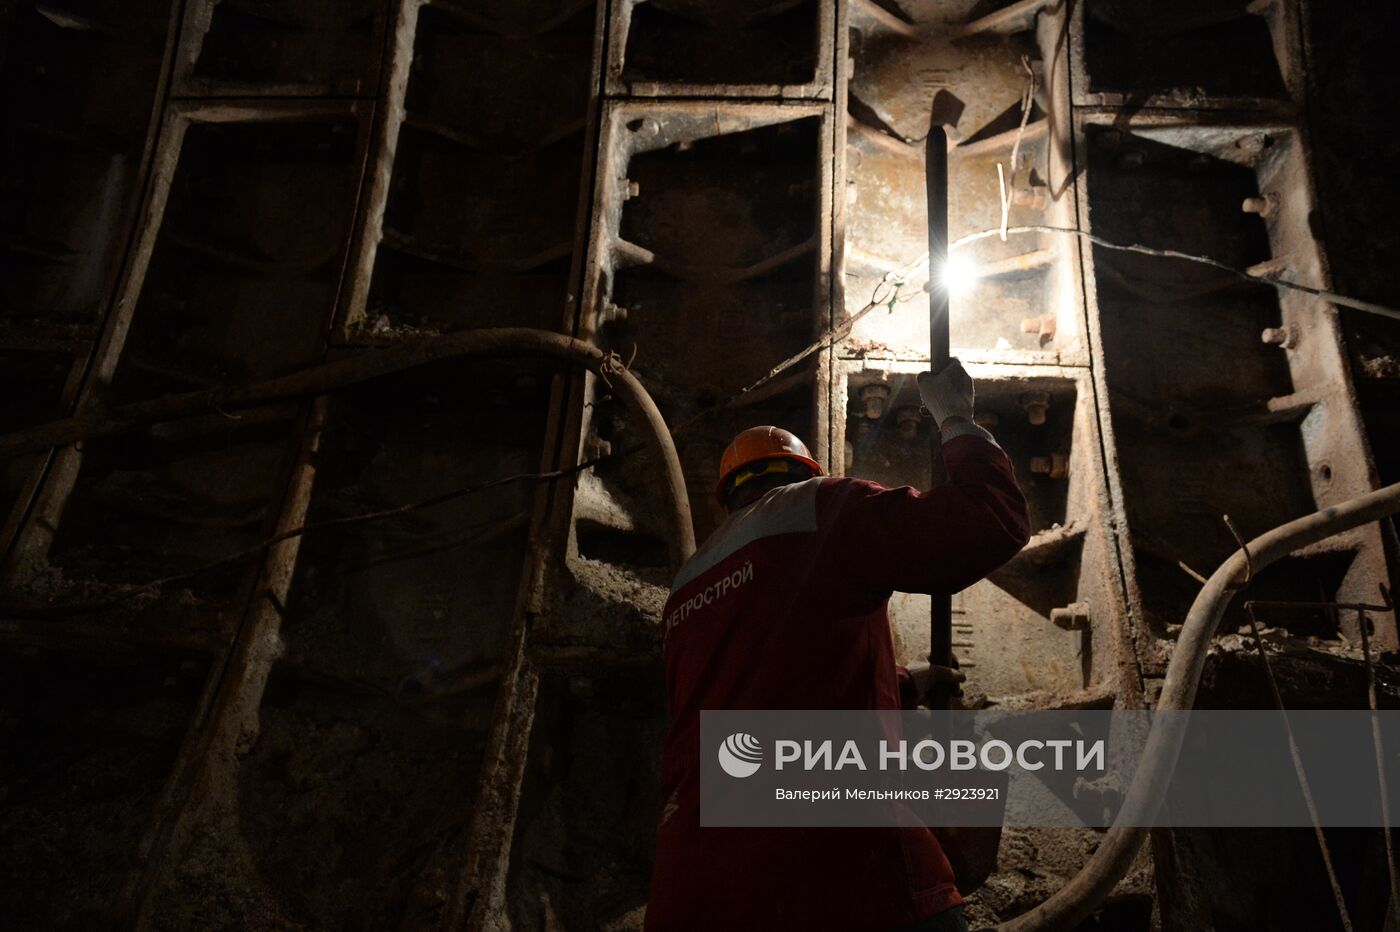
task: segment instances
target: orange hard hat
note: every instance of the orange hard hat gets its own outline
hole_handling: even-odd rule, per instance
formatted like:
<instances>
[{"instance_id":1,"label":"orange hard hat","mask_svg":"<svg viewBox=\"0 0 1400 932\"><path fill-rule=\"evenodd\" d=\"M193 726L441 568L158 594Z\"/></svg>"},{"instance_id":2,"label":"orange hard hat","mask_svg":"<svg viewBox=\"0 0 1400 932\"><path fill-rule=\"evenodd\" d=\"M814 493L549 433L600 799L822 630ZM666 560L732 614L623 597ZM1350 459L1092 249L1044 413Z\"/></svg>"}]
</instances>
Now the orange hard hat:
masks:
<instances>
[{"instance_id":1,"label":"orange hard hat","mask_svg":"<svg viewBox=\"0 0 1400 932\"><path fill-rule=\"evenodd\" d=\"M752 464L767 460L791 460L807 466L818 476L826 474L819 463L812 458L807 447L795 434L775 426L759 426L740 432L724 452L720 463L720 478L716 488L716 497L721 506L725 505L724 487L737 471Z\"/></svg>"}]
</instances>

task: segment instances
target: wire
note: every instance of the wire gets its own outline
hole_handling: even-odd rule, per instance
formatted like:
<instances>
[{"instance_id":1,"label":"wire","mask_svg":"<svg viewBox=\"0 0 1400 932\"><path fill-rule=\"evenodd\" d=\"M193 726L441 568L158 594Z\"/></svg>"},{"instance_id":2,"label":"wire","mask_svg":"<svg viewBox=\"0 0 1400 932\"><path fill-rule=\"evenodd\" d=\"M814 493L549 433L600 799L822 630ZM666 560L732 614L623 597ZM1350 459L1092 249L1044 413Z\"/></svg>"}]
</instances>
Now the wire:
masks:
<instances>
[{"instance_id":1,"label":"wire","mask_svg":"<svg viewBox=\"0 0 1400 932\"><path fill-rule=\"evenodd\" d=\"M1287 740L1294 771L1310 818L1321 856L1344 932L1352 932L1353 926L1307 776L1279 685L1273 670L1254 611L1256 603L1252 601L1245 604L1250 630L1265 673L1276 708L1280 714ZM1252 561L1247 564L1250 576L1253 572ZM1239 536L1226 517L1231 532ZM1246 557L1249 561L1249 551L1245 549Z\"/></svg>"},{"instance_id":2,"label":"wire","mask_svg":"<svg viewBox=\"0 0 1400 932\"><path fill-rule=\"evenodd\" d=\"M554 471L513 475L454 490L401 506L305 524L266 539L251 547L184 572L128 586L102 600L39 608L0 608L6 617L25 618L57 617L95 612L116 606L145 592L156 591L258 555L280 542L316 531L381 520L433 506L513 482L554 480L582 472L605 461L624 458L643 449L645 444L637 443L618 451L588 460L571 467ZM812 354L845 338L860 319L878 307L885 307L892 312L903 286L924 260L916 260L886 274L874 288L869 303L801 351L776 365L765 375L721 404L700 412L672 430L672 434L678 434L702 418L727 409ZM606 358L600 374L606 382L607 372L627 369L633 360L623 363L614 352Z\"/></svg>"},{"instance_id":3,"label":"wire","mask_svg":"<svg viewBox=\"0 0 1400 932\"><path fill-rule=\"evenodd\" d=\"M908 299L901 297L901 290L912 276L927 263L927 255L886 273L873 289L868 303L839 324L827 330L823 336L773 367L764 375L721 404L703 410L684 421L672 430L673 435L680 433L705 417L733 407L751 393L776 379L780 375L814 353L833 345L848 336L857 322L879 307L885 307L888 312L893 312L895 304Z\"/></svg>"},{"instance_id":4,"label":"wire","mask_svg":"<svg viewBox=\"0 0 1400 932\"><path fill-rule=\"evenodd\" d=\"M1313 295L1335 304L1394 319L1400 320L1400 309L1394 308L1287 280L1254 275L1214 259L1170 249L1159 249L1136 244L1117 243L1086 231L1070 228L1039 225L1008 227L1006 234L1044 233L1065 234L1077 236L1104 248L1150 256L1179 259L1209 266L1229 273L1246 281L1290 289ZM1001 234L999 228L972 233L951 242L948 247L950 252L976 241Z\"/></svg>"},{"instance_id":5,"label":"wire","mask_svg":"<svg viewBox=\"0 0 1400 932\"><path fill-rule=\"evenodd\" d=\"M1170 249L1160 249L1137 244L1118 243L1089 232L1072 228L1041 225L1006 227L1005 234L1051 233L1077 236L1104 248L1156 257L1179 259L1209 266L1226 272L1247 282L1290 289L1316 296L1334 304L1393 319L1400 320L1400 309L1283 279L1255 275L1211 258ZM968 234L951 242L948 247L949 253L980 240L1002 235L1000 227ZM916 270L927 266L929 254L925 253L909 266Z\"/></svg>"},{"instance_id":6,"label":"wire","mask_svg":"<svg viewBox=\"0 0 1400 932\"><path fill-rule=\"evenodd\" d=\"M1036 86L1036 78L1027 56L1021 55L1021 64L1026 71L1029 79L1022 97L1022 115L1014 141L1010 157L1010 177L1009 184L1004 172L1001 161L996 164L998 178L1001 218L999 233L1000 239L1005 243L1008 233L1008 218L1017 176L1020 147L1032 108Z\"/></svg>"},{"instance_id":7,"label":"wire","mask_svg":"<svg viewBox=\"0 0 1400 932\"><path fill-rule=\"evenodd\" d=\"M398 507L303 525L268 539L252 547L184 573L130 586L104 601L39 609L4 610L11 617L41 617L89 612L111 607L146 591L157 590L259 554L279 542L324 528L386 519L515 481L543 481L561 478L581 472L604 461L623 458L643 448L641 443L604 456L595 458L566 469L504 477ZM985 238L1015 234L1046 233L1075 235L1107 249L1189 261L1211 266L1250 282L1287 288L1318 296L1332 303L1400 320L1400 310L1289 281L1256 276L1208 257L1134 244L1116 243L1086 231L1062 227L1031 225L982 230L956 239L948 245L949 253ZM856 323L880 306L892 313L896 305L917 295L901 296L901 290L911 278L927 266L930 257L926 254L885 274L873 289L869 302L809 345L771 368L766 374L720 404L699 412L672 430L676 435L704 418L727 409L815 353L837 343L850 334ZM619 357L612 353L612 362L625 369Z\"/></svg>"},{"instance_id":8,"label":"wire","mask_svg":"<svg viewBox=\"0 0 1400 932\"><path fill-rule=\"evenodd\" d=\"M1368 706L1370 711L1372 737L1380 794L1381 818L1391 894L1389 911L1393 917L1400 919L1400 873L1397 869L1396 855L1393 837L1382 735L1379 722L1375 668L1369 642L1369 617L1364 607L1357 607L1357 620L1367 679ZM1383 603L1386 607L1394 609L1387 587L1383 583L1379 585Z\"/></svg>"},{"instance_id":9,"label":"wire","mask_svg":"<svg viewBox=\"0 0 1400 932\"><path fill-rule=\"evenodd\" d=\"M278 543L316 531L382 520L437 505L496 487L520 481L541 481L563 478L583 471L611 458L626 456L643 448L644 444L639 443L615 453L590 459L571 467L552 471L512 475L457 489L404 505L343 517L307 523L265 539L253 546L202 565L190 571L127 586L107 598L98 601L39 608L5 608L2 613L7 617L26 618L56 617L77 614L84 614L113 607L144 592L162 589L179 582L190 580L216 569L259 555ZM460 542L467 542L474 538L468 537Z\"/></svg>"}]
</instances>

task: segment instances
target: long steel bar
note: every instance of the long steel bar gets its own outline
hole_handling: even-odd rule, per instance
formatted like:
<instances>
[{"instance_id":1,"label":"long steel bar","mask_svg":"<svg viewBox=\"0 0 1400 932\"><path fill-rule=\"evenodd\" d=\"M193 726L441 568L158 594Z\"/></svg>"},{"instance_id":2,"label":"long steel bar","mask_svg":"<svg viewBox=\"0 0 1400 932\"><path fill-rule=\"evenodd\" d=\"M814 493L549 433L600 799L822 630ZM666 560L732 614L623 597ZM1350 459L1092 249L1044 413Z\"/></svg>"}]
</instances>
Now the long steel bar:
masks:
<instances>
[{"instance_id":1,"label":"long steel bar","mask_svg":"<svg viewBox=\"0 0 1400 932\"><path fill-rule=\"evenodd\" d=\"M928 245L930 259L929 316L930 351L930 370L937 372L947 365L950 357L949 315L948 289L938 286L937 277L947 258L948 163L946 134L941 125L931 125L925 148ZM931 596L930 645L929 663L936 667L950 667L952 662L952 617L951 594L936 593ZM935 422L931 430L931 483L935 488L947 482L938 426ZM935 708L946 708L953 688L949 683L935 689L929 699Z\"/></svg>"}]
</instances>

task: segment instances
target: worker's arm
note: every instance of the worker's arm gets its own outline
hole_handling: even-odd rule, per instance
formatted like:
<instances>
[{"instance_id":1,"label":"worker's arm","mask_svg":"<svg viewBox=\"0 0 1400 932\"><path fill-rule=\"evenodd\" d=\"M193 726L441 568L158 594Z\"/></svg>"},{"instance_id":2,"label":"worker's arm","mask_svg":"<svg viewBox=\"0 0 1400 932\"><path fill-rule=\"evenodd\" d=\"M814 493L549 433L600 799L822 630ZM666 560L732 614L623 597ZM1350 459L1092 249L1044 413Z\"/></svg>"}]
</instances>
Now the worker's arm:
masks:
<instances>
[{"instance_id":1,"label":"worker's arm","mask_svg":"<svg viewBox=\"0 0 1400 932\"><path fill-rule=\"evenodd\" d=\"M1004 564L1020 550L1029 537L1027 507L1008 458L987 432L972 422L972 382L954 359L948 370L919 381L926 405L942 426L947 484L923 493L909 487L889 489L858 480L835 480L830 486L827 507L833 508L832 537L837 549L853 557L843 562L856 581L875 590L933 593L954 592L964 589Z\"/></svg>"}]
</instances>

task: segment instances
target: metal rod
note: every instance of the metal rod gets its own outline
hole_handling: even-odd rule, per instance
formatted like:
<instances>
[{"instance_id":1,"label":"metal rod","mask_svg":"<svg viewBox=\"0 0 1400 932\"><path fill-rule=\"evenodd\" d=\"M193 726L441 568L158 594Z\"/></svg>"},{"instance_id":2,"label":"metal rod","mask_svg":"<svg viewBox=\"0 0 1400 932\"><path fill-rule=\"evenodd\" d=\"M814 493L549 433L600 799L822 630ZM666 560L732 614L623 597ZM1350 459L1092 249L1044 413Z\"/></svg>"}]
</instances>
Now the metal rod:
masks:
<instances>
[{"instance_id":1,"label":"metal rod","mask_svg":"<svg viewBox=\"0 0 1400 932\"><path fill-rule=\"evenodd\" d=\"M1377 688L1374 664L1370 648L1368 628L1369 622L1365 607L1357 608L1358 626L1367 678L1368 707L1371 714L1371 730L1380 793L1381 819L1390 889L1389 913L1396 921L1400 921L1400 873L1398 869L1393 835L1384 752L1378 713ZM1387 587L1382 583L1380 589L1383 601L1388 608L1392 604Z\"/></svg>"},{"instance_id":2,"label":"metal rod","mask_svg":"<svg viewBox=\"0 0 1400 932\"><path fill-rule=\"evenodd\" d=\"M1192 707L1213 636L1234 594L1241 589L1249 565L1259 570L1315 543L1400 512L1400 482L1289 522L1253 540L1218 568L1199 592L1186 618L1171 657L1156 711L1186 711ZM1161 717L1155 721L1115 824L1102 838L1087 864L1055 894L1023 915L999 924L996 932L1042 932L1071 929L1088 917L1127 873L1148 829L1174 772L1184 730Z\"/></svg>"},{"instance_id":3,"label":"metal rod","mask_svg":"<svg viewBox=\"0 0 1400 932\"><path fill-rule=\"evenodd\" d=\"M930 276L929 303L930 368L935 373L948 364L950 354L948 289L938 286L938 276L947 259L948 233L947 221L948 191L947 137L943 127L936 124L936 117L931 117L931 126L925 143L926 190L928 214L927 231ZM950 667L952 663L952 615L950 594L934 592L931 596L930 640L929 663L934 666ZM947 482L939 426L936 422L931 428L931 486L936 487ZM932 708L946 708L955 685L945 684L935 688L929 699Z\"/></svg>"},{"instance_id":4,"label":"metal rod","mask_svg":"<svg viewBox=\"0 0 1400 932\"><path fill-rule=\"evenodd\" d=\"M1325 870L1338 912L1340 921L1345 932L1352 932L1353 926L1330 850L1287 712L1286 706L1263 640L1254 610L1255 604L1248 601L1245 606L1251 633L1262 664L1276 709L1280 714L1288 742L1290 755L1297 780L1310 818Z\"/></svg>"}]
</instances>

